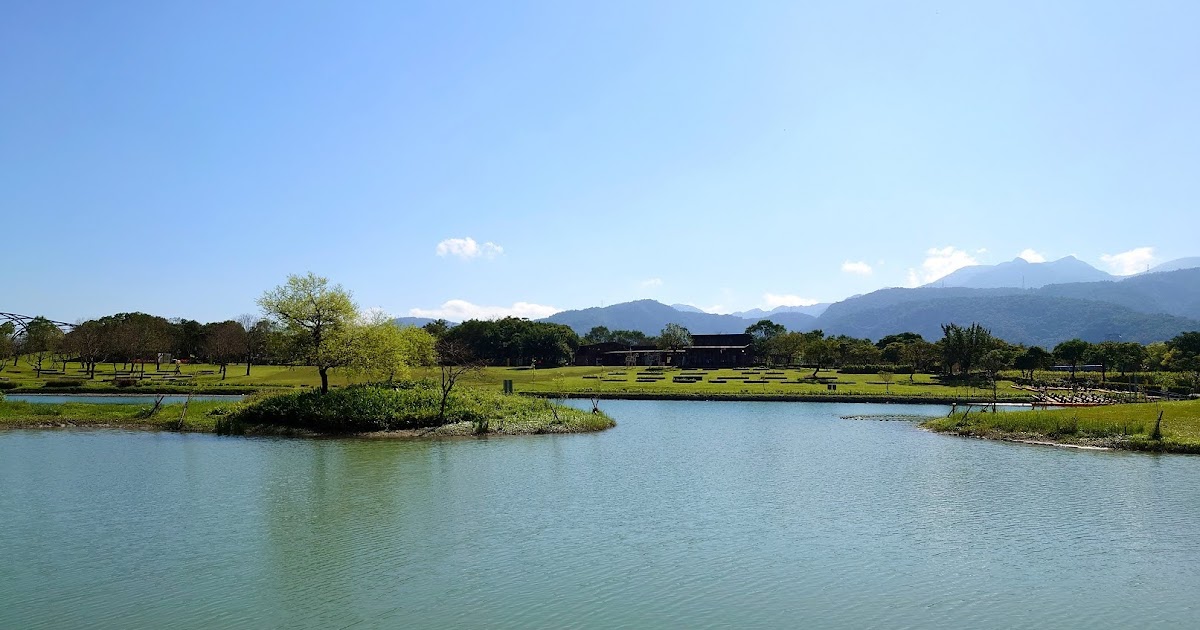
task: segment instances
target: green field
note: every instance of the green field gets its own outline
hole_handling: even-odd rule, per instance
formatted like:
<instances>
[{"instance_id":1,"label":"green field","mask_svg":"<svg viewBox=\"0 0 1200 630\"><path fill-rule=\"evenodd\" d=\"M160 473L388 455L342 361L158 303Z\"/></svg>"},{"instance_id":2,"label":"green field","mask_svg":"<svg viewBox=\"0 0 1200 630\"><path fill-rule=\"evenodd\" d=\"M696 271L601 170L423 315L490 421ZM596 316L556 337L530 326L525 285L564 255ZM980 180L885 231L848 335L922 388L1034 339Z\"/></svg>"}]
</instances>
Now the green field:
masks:
<instances>
[{"instance_id":1,"label":"green field","mask_svg":"<svg viewBox=\"0 0 1200 630\"><path fill-rule=\"evenodd\" d=\"M220 415L232 405L226 402L200 401L189 403L185 417L182 404L163 405L153 416L147 415L153 405L68 403L64 404L31 403L14 401L0 401L0 427L12 428L35 427L111 427L214 432Z\"/></svg>"},{"instance_id":2,"label":"green field","mask_svg":"<svg viewBox=\"0 0 1200 630\"><path fill-rule=\"evenodd\" d=\"M572 367L541 369L491 367L465 376L463 385L500 391L504 380L512 380L517 393L619 396L623 394L711 397L786 397L790 396L842 398L867 397L890 397L898 399L958 399L991 400L992 389L942 384L933 376L917 373L911 383L908 375L897 374L889 385L876 374L842 374L831 369L819 372L820 382L811 380L812 369L701 370L593 367ZM25 363L0 371L0 382L8 382L25 391L76 386L86 391L163 392L201 391L211 393L320 386L320 379L314 367L252 366L250 377L245 376L245 366L230 365L225 380L221 380L217 365L184 365L176 375L173 367L164 366L159 374L149 365L146 378L137 378L131 387L117 387L116 379L130 381L130 375L114 371L111 364L98 365L96 379L88 379L75 363L64 373L45 374L39 379L32 368ZM1001 401L1027 401L1032 398L1028 391L1015 389L1010 381L1001 381L997 393ZM331 374L332 386L346 386L354 381L335 369ZM437 378L436 368L413 369L408 376Z\"/></svg>"},{"instance_id":3,"label":"green field","mask_svg":"<svg viewBox=\"0 0 1200 630\"><path fill-rule=\"evenodd\" d=\"M979 409L929 421L921 426L940 432L997 439L1041 440L1067 444L1099 446L1124 449L1200 453L1200 400L1172 402L1113 405L1094 407L998 413L993 414ZM1160 440L1153 439L1152 434L1160 410L1163 415Z\"/></svg>"}]
</instances>

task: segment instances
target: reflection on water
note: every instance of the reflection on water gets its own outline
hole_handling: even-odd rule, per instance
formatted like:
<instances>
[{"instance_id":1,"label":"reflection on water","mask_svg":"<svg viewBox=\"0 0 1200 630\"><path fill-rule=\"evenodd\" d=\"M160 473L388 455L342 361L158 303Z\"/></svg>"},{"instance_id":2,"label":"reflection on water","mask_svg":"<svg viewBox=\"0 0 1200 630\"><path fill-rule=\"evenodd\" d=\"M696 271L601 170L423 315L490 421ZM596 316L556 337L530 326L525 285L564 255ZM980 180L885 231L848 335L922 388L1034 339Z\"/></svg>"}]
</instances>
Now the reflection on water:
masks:
<instances>
[{"instance_id":1,"label":"reflection on water","mask_svg":"<svg viewBox=\"0 0 1200 630\"><path fill-rule=\"evenodd\" d=\"M368 440L278 440L110 431L0 431L0 627L532 627L778 626L831 627L1124 627L1145 622L1185 628L1197 618L1193 596L1200 588L1200 488L1200 458L1069 451L946 437L922 432L911 423L840 420L840 416L914 411L894 405L608 401L601 405L621 423L601 434L413 442ZM946 407L930 406L920 412L945 415Z\"/></svg>"}]
</instances>

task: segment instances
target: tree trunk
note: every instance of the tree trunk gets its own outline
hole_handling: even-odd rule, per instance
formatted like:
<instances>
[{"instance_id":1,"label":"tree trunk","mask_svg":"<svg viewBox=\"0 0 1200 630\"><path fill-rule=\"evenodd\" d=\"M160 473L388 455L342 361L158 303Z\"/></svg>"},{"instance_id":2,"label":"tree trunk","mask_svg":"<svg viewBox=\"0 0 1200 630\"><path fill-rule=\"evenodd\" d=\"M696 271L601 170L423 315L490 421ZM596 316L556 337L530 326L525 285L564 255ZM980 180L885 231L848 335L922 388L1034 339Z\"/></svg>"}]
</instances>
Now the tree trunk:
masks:
<instances>
[{"instance_id":1,"label":"tree trunk","mask_svg":"<svg viewBox=\"0 0 1200 630\"><path fill-rule=\"evenodd\" d=\"M328 367L318 367L319 374L321 379L321 389L322 393L327 393L329 389L328 380Z\"/></svg>"},{"instance_id":2,"label":"tree trunk","mask_svg":"<svg viewBox=\"0 0 1200 630\"><path fill-rule=\"evenodd\" d=\"M248 378L251 374L251 361L248 357L246 363L246 374L245 374Z\"/></svg>"}]
</instances>

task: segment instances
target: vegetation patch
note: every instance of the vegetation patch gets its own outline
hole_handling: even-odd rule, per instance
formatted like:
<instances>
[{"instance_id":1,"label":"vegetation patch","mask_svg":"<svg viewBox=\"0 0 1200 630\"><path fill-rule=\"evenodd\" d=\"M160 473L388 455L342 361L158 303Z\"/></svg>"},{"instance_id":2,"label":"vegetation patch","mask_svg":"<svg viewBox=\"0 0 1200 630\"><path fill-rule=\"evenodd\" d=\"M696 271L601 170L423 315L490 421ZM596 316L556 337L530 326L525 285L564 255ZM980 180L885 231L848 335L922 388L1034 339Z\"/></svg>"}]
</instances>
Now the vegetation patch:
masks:
<instances>
[{"instance_id":1,"label":"vegetation patch","mask_svg":"<svg viewBox=\"0 0 1200 630\"><path fill-rule=\"evenodd\" d=\"M258 427L281 427L332 434L340 434L422 430L433 435L567 433L597 431L615 426L614 421L603 413L585 411L560 405L553 401L468 389L451 392L443 414L441 405L442 391L434 382L418 381L389 386L364 385L332 390L324 394L312 390L266 396L238 406L234 411L218 421L217 432L237 434L256 431Z\"/></svg>"},{"instance_id":2,"label":"vegetation patch","mask_svg":"<svg viewBox=\"0 0 1200 630\"><path fill-rule=\"evenodd\" d=\"M995 413L974 409L927 421L921 426L938 432L995 439L1026 441L1043 441L1051 443L1161 452L1200 453L1200 400L1174 402L1114 405L1098 407Z\"/></svg>"}]
</instances>

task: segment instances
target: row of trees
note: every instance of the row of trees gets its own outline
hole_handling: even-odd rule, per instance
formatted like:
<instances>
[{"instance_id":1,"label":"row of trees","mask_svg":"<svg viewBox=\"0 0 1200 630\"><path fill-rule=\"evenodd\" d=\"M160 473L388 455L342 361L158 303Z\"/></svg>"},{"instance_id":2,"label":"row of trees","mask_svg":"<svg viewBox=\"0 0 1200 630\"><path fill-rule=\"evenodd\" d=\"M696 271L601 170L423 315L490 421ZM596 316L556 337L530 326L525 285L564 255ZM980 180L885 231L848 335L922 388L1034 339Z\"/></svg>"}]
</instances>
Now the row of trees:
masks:
<instances>
[{"instance_id":1,"label":"row of trees","mask_svg":"<svg viewBox=\"0 0 1200 630\"><path fill-rule=\"evenodd\" d=\"M123 313L81 322L66 332L45 318L35 318L21 331L8 322L0 326L0 369L22 357L41 376L42 371L60 363L65 371L68 362L78 362L92 379L98 364L111 362L115 373L119 363L125 371L146 370L149 363L161 370L164 357L218 364L224 379L229 363L245 363L248 376L253 364L288 364L317 366L324 392L328 390L329 370L340 369L362 378L390 381L402 376L409 367L436 363L435 337L423 329L399 326L385 316L365 317L354 303L349 292L319 276L290 276L285 284L266 292L259 300L263 316L246 315L233 320L203 324L190 320L171 320L142 313Z\"/></svg>"},{"instance_id":2,"label":"row of trees","mask_svg":"<svg viewBox=\"0 0 1200 630\"><path fill-rule=\"evenodd\" d=\"M855 365L877 365L908 366L917 371L938 370L952 376L969 376L974 373L993 375L1002 370L1015 369L1033 378L1033 372L1057 365L1067 366L1073 380L1080 365L1098 365L1102 380L1106 380L1110 371L1118 371L1122 374L1146 370L1200 373L1200 332L1185 332L1168 341L1143 345L1133 342L1110 341L1091 343L1078 339L1065 341L1050 349L1009 344L978 324L967 326L947 324L942 327L943 337L935 342L929 342L920 335L910 332L887 336L875 342L843 336L826 337L822 331L788 332L783 326L763 319L745 330L753 336L757 356L768 363L781 364L799 363L819 368Z\"/></svg>"}]
</instances>

